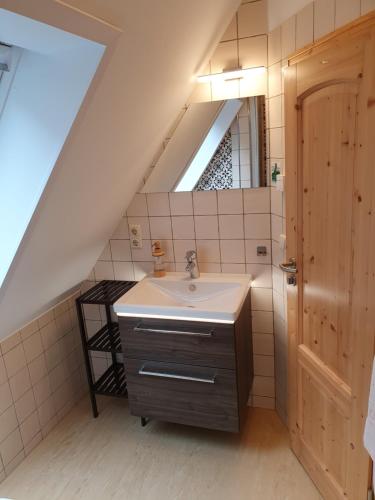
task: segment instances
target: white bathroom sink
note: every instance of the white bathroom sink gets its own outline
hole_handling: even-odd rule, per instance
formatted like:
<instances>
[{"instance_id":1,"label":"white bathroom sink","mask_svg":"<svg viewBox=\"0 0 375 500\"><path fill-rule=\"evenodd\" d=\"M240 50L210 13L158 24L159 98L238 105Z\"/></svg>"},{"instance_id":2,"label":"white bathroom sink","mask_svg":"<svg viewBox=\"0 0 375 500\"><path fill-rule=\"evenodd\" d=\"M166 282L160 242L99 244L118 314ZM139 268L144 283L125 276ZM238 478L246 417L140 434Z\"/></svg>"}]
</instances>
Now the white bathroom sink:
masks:
<instances>
[{"instance_id":1,"label":"white bathroom sink","mask_svg":"<svg viewBox=\"0 0 375 500\"><path fill-rule=\"evenodd\" d=\"M199 321L206 321L232 323L236 320L251 284L251 275L201 273L200 278L192 279L185 273L169 273L162 278L146 277L129 291L114 304L114 310L118 316L131 316L155 318L163 317L177 319L187 319Z\"/></svg>"}]
</instances>

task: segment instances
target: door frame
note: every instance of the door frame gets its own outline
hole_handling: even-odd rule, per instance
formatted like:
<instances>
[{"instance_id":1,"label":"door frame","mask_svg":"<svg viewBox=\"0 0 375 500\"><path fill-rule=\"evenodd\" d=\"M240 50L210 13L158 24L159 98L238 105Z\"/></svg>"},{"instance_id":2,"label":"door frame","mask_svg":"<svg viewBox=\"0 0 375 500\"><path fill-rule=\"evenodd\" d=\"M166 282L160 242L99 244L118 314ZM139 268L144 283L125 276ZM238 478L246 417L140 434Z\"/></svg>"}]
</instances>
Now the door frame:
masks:
<instances>
[{"instance_id":1,"label":"door frame","mask_svg":"<svg viewBox=\"0 0 375 500\"><path fill-rule=\"evenodd\" d=\"M354 390L352 395L361 405L361 415L357 420L351 422L351 429L356 438L357 443L362 440L364 425L367 412L367 402L369 391L372 365L367 362L369 345L374 350L375 305L371 308L375 295L375 263L370 251L375 251L375 244L368 245L369 234L375 236L375 193L370 192L373 185L375 190L375 167L371 167L371 159L375 158L375 141L370 136L369 127L361 126L358 131L358 139L365 146L358 149L358 161L366 165L355 176L355 185L357 198L353 213L357 223L356 239L363 242L365 251L353 259L354 273L361 278L352 293L358 292L358 299L362 305L353 319L356 328L363 332L362 343L355 360L356 365L362 363L362 370L359 376L354 379ZM298 188L301 176L298 175L298 161L301 144L301 139L298 135L301 117L301 102L307 92L298 93L298 63L334 47L339 50L340 44L368 31L371 42L366 46L365 61L375 61L375 10L367 15L362 17L317 41L292 55L288 60L288 65L284 72L285 104L285 158L286 224L286 259L297 258L297 270L299 266L298 257L300 253L298 246L299 220L298 207L302 206L302 190ZM297 272L297 286L287 286L288 361L288 417L291 445L292 449L300 460L315 483L326 498L337 498L337 492L327 486L327 481L305 453L299 436L298 421L298 369L299 319L298 315L302 274ZM362 80L363 98L359 105L368 115L368 119L375 124L375 62ZM358 452L358 460L349 491L355 491L355 482L367 480L370 487L371 479L370 461L366 465ZM326 86L329 79L320 86ZM344 81L340 78L336 83Z\"/></svg>"}]
</instances>

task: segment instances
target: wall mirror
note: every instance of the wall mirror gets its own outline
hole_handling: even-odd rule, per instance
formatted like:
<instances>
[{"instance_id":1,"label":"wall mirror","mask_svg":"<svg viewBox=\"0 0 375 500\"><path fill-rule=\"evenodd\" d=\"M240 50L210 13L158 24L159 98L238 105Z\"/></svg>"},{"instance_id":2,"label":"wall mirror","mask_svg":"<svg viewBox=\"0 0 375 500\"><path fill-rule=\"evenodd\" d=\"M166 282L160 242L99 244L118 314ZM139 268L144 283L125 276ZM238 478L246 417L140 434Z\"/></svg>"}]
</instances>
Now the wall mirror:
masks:
<instances>
[{"instance_id":1,"label":"wall mirror","mask_svg":"<svg viewBox=\"0 0 375 500\"><path fill-rule=\"evenodd\" d=\"M176 127L166 146L147 178L141 192L147 193L229 189L259 187L266 186L267 182L266 166L265 102L264 95L220 101L195 103L189 105Z\"/></svg>"}]
</instances>

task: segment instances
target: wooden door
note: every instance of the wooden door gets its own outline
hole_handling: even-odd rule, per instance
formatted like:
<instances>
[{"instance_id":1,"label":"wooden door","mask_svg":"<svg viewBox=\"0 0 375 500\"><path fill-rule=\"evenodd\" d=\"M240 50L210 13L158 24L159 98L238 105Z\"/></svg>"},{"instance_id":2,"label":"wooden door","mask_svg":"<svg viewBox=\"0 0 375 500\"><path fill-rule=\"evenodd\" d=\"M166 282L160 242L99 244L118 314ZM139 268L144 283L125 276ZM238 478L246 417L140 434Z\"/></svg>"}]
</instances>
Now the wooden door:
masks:
<instances>
[{"instance_id":1,"label":"wooden door","mask_svg":"<svg viewBox=\"0 0 375 500\"><path fill-rule=\"evenodd\" d=\"M292 448L326 499L366 500L369 483L370 459L363 445L363 432L366 415L372 363L374 352L375 304L375 16L369 15L292 58L285 73L287 258L297 258L297 286L288 285L289 385L289 420Z\"/></svg>"}]
</instances>

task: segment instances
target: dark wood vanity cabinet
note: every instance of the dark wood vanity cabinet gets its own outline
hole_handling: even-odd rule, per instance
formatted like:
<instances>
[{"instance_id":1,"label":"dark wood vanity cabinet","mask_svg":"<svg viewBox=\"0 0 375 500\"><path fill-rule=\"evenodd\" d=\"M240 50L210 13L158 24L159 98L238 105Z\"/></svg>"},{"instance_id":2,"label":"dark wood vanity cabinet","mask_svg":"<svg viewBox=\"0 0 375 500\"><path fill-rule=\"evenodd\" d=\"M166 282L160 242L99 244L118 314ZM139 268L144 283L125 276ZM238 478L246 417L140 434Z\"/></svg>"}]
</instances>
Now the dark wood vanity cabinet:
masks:
<instances>
[{"instance_id":1,"label":"dark wood vanity cabinet","mask_svg":"<svg viewBox=\"0 0 375 500\"><path fill-rule=\"evenodd\" d=\"M226 431L239 432L246 416L247 403L253 377L250 294L248 294L239 316L234 324L213 323L164 319L154 319L130 317L119 317L119 322L127 384L130 410L133 415Z\"/></svg>"}]
</instances>

